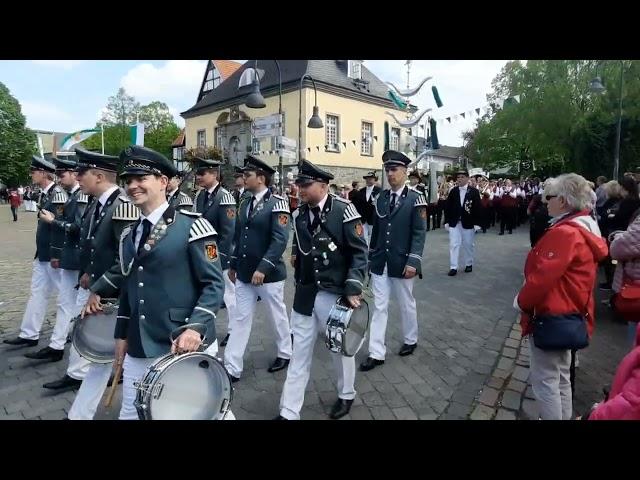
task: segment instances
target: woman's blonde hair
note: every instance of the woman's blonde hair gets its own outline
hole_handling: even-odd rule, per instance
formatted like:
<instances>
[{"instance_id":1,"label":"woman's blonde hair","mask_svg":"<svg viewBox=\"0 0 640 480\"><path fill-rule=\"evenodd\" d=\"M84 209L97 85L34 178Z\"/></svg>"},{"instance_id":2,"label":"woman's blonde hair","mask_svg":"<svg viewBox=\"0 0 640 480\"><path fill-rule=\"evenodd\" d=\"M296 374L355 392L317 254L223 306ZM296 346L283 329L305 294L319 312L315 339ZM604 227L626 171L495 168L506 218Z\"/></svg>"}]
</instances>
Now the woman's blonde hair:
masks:
<instances>
[{"instance_id":1,"label":"woman's blonde hair","mask_svg":"<svg viewBox=\"0 0 640 480\"><path fill-rule=\"evenodd\" d=\"M606 194L608 198L621 198L623 194L621 185L615 180L610 181L603 184L603 189Z\"/></svg>"}]
</instances>

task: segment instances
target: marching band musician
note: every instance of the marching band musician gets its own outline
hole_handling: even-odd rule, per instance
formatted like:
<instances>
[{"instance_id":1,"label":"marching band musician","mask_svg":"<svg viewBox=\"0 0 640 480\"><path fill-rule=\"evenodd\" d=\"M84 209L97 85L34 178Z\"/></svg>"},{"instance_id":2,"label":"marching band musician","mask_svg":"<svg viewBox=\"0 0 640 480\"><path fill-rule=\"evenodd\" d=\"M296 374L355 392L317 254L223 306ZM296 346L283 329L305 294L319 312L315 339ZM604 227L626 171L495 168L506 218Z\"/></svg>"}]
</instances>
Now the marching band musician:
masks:
<instances>
[{"instance_id":1,"label":"marching band musician","mask_svg":"<svg viewBox=\"0 0 640 480\"><path fill-rule=\"evenodd\" d=\"M170 178L167 188L167 200L170 206L176 209L183 210L181 209L191 210L193 206L193 202L190 196L179 190L184 174L183 172L176 172L176 175Z\"/></svg>"},{"instance_id":2,"label":"marching band musician","mask_svg":"<svg viewBox=\"0 0 640 480\"><path fill-rule=\"evenodd\" d=\"M161 154L145 147L131 146L122 151L123 170L120 176L125 179L127 191L132 201L141 211L140 219L123 231L120 241L122 256L118 261L124 278L120 299L115 335L116 341L116 363L124 367L123 398L119 417L122 421L139 419L134 403L137 391L133 383L142 379L148 367L159 357L169 353L183 353L196 351L202 343L202 336L196 329L187 328L171 343L168 336L178 327L199 324L206 325L206 338L215 339L215 317L223 299L224 286L216 232L212 225L199 214L173 208L166 201L167 180L175 174L174 164Z\"/></svg>"},{"instance_id":3,"label":"marching band musician","mask_svg":"<svg viewBox=\"0 0 640 480\"><path fill-rule=\"evenodd\" d=\"M243 358L250 334L257 301L259 297L264 301L275 333L278 353L276 359L267 370L272 373L283 369L288 366L292 350L289 321L284 300L284 284L286 277L286 269L282 257L288 242L290 224L290 211L288 203L284 197L271 193L268 187L275 170L257 157L248 155L245 161L244 173L247 190L251 191L251 196L241 200L236 221L234 240L234 251L232 255L228 275L236 287L236 297L237 315L232 320L232 331L224 355L224 364L235 383L239 380L243 370Z\"/></svg>"},{"instance_id":4,"label":"marching band musician","mask_svg":"<svg viewBox=\"0 0 640 480\"><path fill-rule=\"evenodd\" d=\"M196 181L201 188L196 195L193 207L193 211L201 214L213 226L217 233L220 261L225 283L224 303L227 310L228 324L227 335L220 344L223 348L227 344L236 312L236 300L235 285L231 281L228 275L236 218L236 201L232 194L225 189L220 182L222 180L219 161L207 159L203 159L196 157L194 166L196 170Z\"/></svg>"},{"instance_id":5,"label":"marching band musician","mask_svg":"<svg viewBox=\"0 0 640 480\"><path fill-rule=\"evenodd\" d=\"M398 301L404 342L399 352L400 357L412 354L417 345L418 331L416 303L413 293L413 286L416 276L421 274L421 266L426 234L427 201L423 194L406 186L407 167L411 160L399 151L387 150L382 157L390 188L378 196L375 205L375 213L369 255L372 291L374 296L374 310L369 338L369 356L360 366L360 371L368 371L384 363L386 353L385 342L389 303L392 296Z\"/></svg>"},{"instance_id":6,"label":"marching band musician","mask_svg":"<svg viewBox=\"0 0 640 480\"><path fill-rule=\"evenodd\" d=\"M56 173L59 179L59 183L65 190L65 194L59 194L64 203L55 207L62 212L60 220L50 212L43 212L42 220L52 225L52 248L58 251L59 264L61 272L60 285L60 294L61 306L69 319L64 331L61 330L53 336L66 339L71 319L77 316L88 299L88 290L81 290L76 288L78 282L80 267L80 228L82 216L88 204L88 196L81 191L77 179L77 162L75 158L69 159L60 159L53 157L53 161L56 166ZM69 387L79 387L89 368L89 364L78 356L70 358L67 372L62 379L44 384L44 388L58 390ZM60 347L65 348L63 343Z\"/></svg>"},{"instance_id":7,"label":"marching band musician","mask_svg":"<svg viewBox=\"0 0 640 480\"><path fill-rule=\"evenodd\" d=\"M375 171L371 171L362 177L366 182L366 186L360 189L359 193L355 198L354 205L359 213L363 221L363 226L365 230L365 236L368 245L370 241L372 230L374 211L373 203L375 199L379 194L381 190L377 184L378 178Z\"/></svg>"},{"instance_id":8,"label":"marching band musician","mask_svg":"<svg viewBox=\"0 0 640 480\"><path fill-rule=\"evenodd\" d=\"M456 176L458 185L450 190L445 209L445 229L449 231L450 267L449 276L455 276L457 272L459 257L460 245L462 245L463 255L465 266L465 272L471 272L474 258L474 233L480 229L480 196L478 190L468 185L469 175L466 170L460 170Z\"/></svg>"},{"instance_id":9,"label":"marching band musician","mask_svg":"<svg viewBox=\"0 0 640 480\"><path fill-rule=\"evenodd\" d=\"M301 206L293 213L294 235L291 262L295 269L296 288L291 319L294 341L293 357L287 375L280 402L280 415L275 419L299 419L304 400L304 393L309 379L314 347L318 333L324 333L331 309L340 296L344 296L352 308L359 307L367 263L367 245L360 215L351 202L329 193L329 183L333 176L317 167L307 160L303 160L296 182L300 189ZM331 411L330 418L337 419L348 414L356 394L354 383L355 377L355 359L336 353L331 353L337 378L338 398Z\"/></svg>"},{"instance_id":10,"label":"marching band musician","mask_svg":"<svg viewBox=\"0 0 640 480\"><path fill-rule=\"evenodd\" d=\"M79 147L75 149L78 157L78 177L83 193L92 195L95 199L87 210L81 229L81 265L79 284L81 288L91 290L82 314L93 314L102 310L100 303L101 298L118 298L123 278L118 261L119 255L118 249L120 236L125 227L138 218L139 212L116 183L119 157L87 151ZM107 386L112 369L112 364L91 363L67 416L71 420L92 420L100 401ZM77 361L79 355L73 346L70 351L70 364Z\"/></svg>"},{"instance_id":11,"label":"marching band musician","mask_svg":"<svg viewBox=\"0 0 640 480\"><path fill-rule=\"evenodd\" d=\"M56 326L48 346L36 352L26 353L26 358L45 360L56 362L63 358L68 326L71 319L67 308L68 304L60 287L61 278L60 261L60 252L52 242L53 226L44 218L50 218L51 212L55 212L54 218L58 219L62 217L62 207L66 200L66 195L62 188L54 184L56 166L47 160L33 155L31 165L31 173L32 181L40 186L41 192L38 204L39 211L36 235L36 250L33 265L30 296L23 317L18 337L5 340L5 344L20 346L34 346L38 344L40 332L45 316L49 296L54 293L58 296L58 306L56 316Z\"/></svg>"}]
</instances>

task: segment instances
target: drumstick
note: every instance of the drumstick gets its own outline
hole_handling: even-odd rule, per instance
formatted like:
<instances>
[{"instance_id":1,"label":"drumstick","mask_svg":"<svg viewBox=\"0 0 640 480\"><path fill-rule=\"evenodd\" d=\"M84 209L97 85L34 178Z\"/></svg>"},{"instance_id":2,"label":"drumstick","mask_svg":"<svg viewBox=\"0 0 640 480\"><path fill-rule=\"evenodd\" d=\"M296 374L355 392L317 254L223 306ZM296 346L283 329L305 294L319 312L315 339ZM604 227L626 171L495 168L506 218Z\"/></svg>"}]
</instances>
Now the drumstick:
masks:
<instances>
[{"instance_id":1,"label":"drumstick","mask_svg":"<svg viewBox=\"0 0 640 480\"><path fill-rule=\"evenodd\" d=\"M110 407L113 397L120 379L122 372L122 364L119 362L116 367L112 384L104 405L106 407Z\"/></svg>"}]
</instances>

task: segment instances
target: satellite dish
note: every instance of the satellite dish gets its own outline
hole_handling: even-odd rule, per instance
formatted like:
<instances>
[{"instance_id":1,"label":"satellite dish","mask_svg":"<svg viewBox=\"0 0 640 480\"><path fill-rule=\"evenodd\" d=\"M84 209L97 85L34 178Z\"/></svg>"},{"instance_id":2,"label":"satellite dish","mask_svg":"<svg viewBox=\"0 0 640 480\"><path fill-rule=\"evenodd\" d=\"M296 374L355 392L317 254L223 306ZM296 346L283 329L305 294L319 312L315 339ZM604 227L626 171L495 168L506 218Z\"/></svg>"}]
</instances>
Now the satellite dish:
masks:
<instances>
[{"instance_id":1,"label":"satellite dish","mask_svg":"<svg viewBox=\"0 0 640 480\"><path fill-rule=\"evenodd\" d=\"M256 77L256 69L252 68L247 68L241 75L239 81L238 88L242 88L242 87L251 85L253 81ZM265 71L262 69L257 69L258 79L260 80L264 77Z\"/></svg>"}]
</instances>

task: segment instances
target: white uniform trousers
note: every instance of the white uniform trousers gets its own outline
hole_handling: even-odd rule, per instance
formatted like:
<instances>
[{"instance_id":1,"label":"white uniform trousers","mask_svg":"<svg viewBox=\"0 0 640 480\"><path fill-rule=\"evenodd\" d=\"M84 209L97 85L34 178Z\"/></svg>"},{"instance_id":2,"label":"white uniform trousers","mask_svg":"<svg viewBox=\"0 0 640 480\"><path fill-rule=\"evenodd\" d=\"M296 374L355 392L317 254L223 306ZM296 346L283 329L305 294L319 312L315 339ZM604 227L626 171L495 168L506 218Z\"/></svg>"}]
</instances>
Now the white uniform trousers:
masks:
<instances>
[{"instance_id":1,"label":"white uniform trousers","mask_svg":"<svg viewBox=\"0 0 640 480\"><path fill-rule=\"evenodd\" d=\"M26 309L24 313L19 336L21 338L35 340L39 339L40 333L45 317L49 297L54 294L57 295L57 305L56 324L65 322L66 313L61 302L64 302L64 295L61 295L61 275L62 269L56 269L52 268L49 262L41 262L36 259L33 262L33 267L30 294ZM66 332L63 338L59 338L55 337L56 330L52 336L50 347L59 350L63 348L66 341Z\"/></svg>"},{"instance_id":2,"label":"white uniform trousers","mask_svg":"<svg viewBox=\"0 0 640 480\"><path fill-rule=\"evenodd\" d=\"M362 223L366 241L368 246L370 245L370 242L373 229L373 225L369 225L368 223Z\"/></svg>"},{"instance_id":3,"label":"white uniform trousers","mask_svg":"<svg viewBox=\"0 0 640 480\"><path fill-rule=\"evenodd\" d=\"M319 291L316 297L312 316L306 316L292 310L291 317L291 326L294 337L294 348L280 402L280 415L290 420L299 420L301 411L304 401L304 395L310 376L314 348L318 334L324 337L330 311L339 296L325 291ZM338 397L347 400L354 399L356 394L354 383L356 370L355 357L347 357L337 353L330 352L337 380Z\"/></svg>"},{"instance_id":4,"label":"white uniform trousers","mask_svg":"<svg viewBox=\"0 0 640 480\"><path fill-rule=\"evenodd\" d=\"M249 339L258 296L261 297L269 316L275 334L278 352L277 356L284 359L290 359L292 351L289 320L284 302L284 281L268 283L258 286L236 280L236 314L231 326L233 333L229 338L224 355L224 364L229 373L236 377L240 377L243 370L243 357Z\"/></svg>"},{"instance_id":5,"label":"white uniform trousers","mask_svg":"<svg viewBox=\"0 0 640 480\"><path fill-rule=\"evenodd\" d=\"M231 331L232 325L232 319L236 314L236 298L235 285L230 279L228 275L228 269L223 271L223 275L225 282L225 287L223 299L226 307L227 312L228 324L227 331L228 335Z\"/></svg>"},{"instance_id":6,"label":"white uniform trousers","mask_svg":"<svg viewBox=\"0 0 640 480\"><path fill-rule=\"evenodd\" d=\"M149 366L155 362L158 358L138 358L132 357L127 354L124 361L123 368L123 386L122 403L119 418L121 420L140 420L134 404L137 392L134 383L142 380L146 374ZM206 349L205 352L215 357L218 350L217 342L214 342L211 346ZM234 414L230 410L224 420L235 420Z\"/></svg>"},{"instance_id":7,"label":"white uniform trousers","mask_svg":"<svg viewBox=\"0 0 640 480\"><path fill-rule=\"evenodd\" d=\"M69 352L69 358L67 371L67 375L76 380L83 380L88 372L91 362L80 356L72 343ZM76 298L76 312L74 316L79 314L86 303L90 295L90 290L79 287Z\"/></svg>"},{"instance_id":8,"label":"white uniform trousers","mask_svg":"<svg viewBox=\"0 0 640 480\"><path fill-rule=\"evenodd\" d=\"M387 268L386 264L382 275L371 273L371 286L374 299L374 306L369 335L369 356L378 360L384 360L386 352L385 339L388 316L389 301L392 296L397 302L400 313L404 343L410 345L417 344L418 332L416 302L412 292L416 276L410 279L387 277Z\"/></svg>"},{"instance_id":9,"label":"white uniform trousers","mask_svg":"<svg viewBox=\"0 0 640 480\"><path fill-rule=\"evenodd\" d=\"M463 229L461 222L458 222L455 227L449 227L450 268L458 270L458 264L460 245L462 244L464 266L473 266L474 256L474 252L475 232L474 228L468 229Z\"/></svg>"},{"instance_id":10,"label":"white uniform trousers","mask_svg":"<svg viewBox=\"0 0 640 480\"><path fill-rule=\"evenodd\" d=\"M113 367L113 363L103 364L95 363L91 363L87 372L77 393L71 408L68 413L69 420L92 420L98 407L108 383Z\"/></svg>"}]
</instances>

